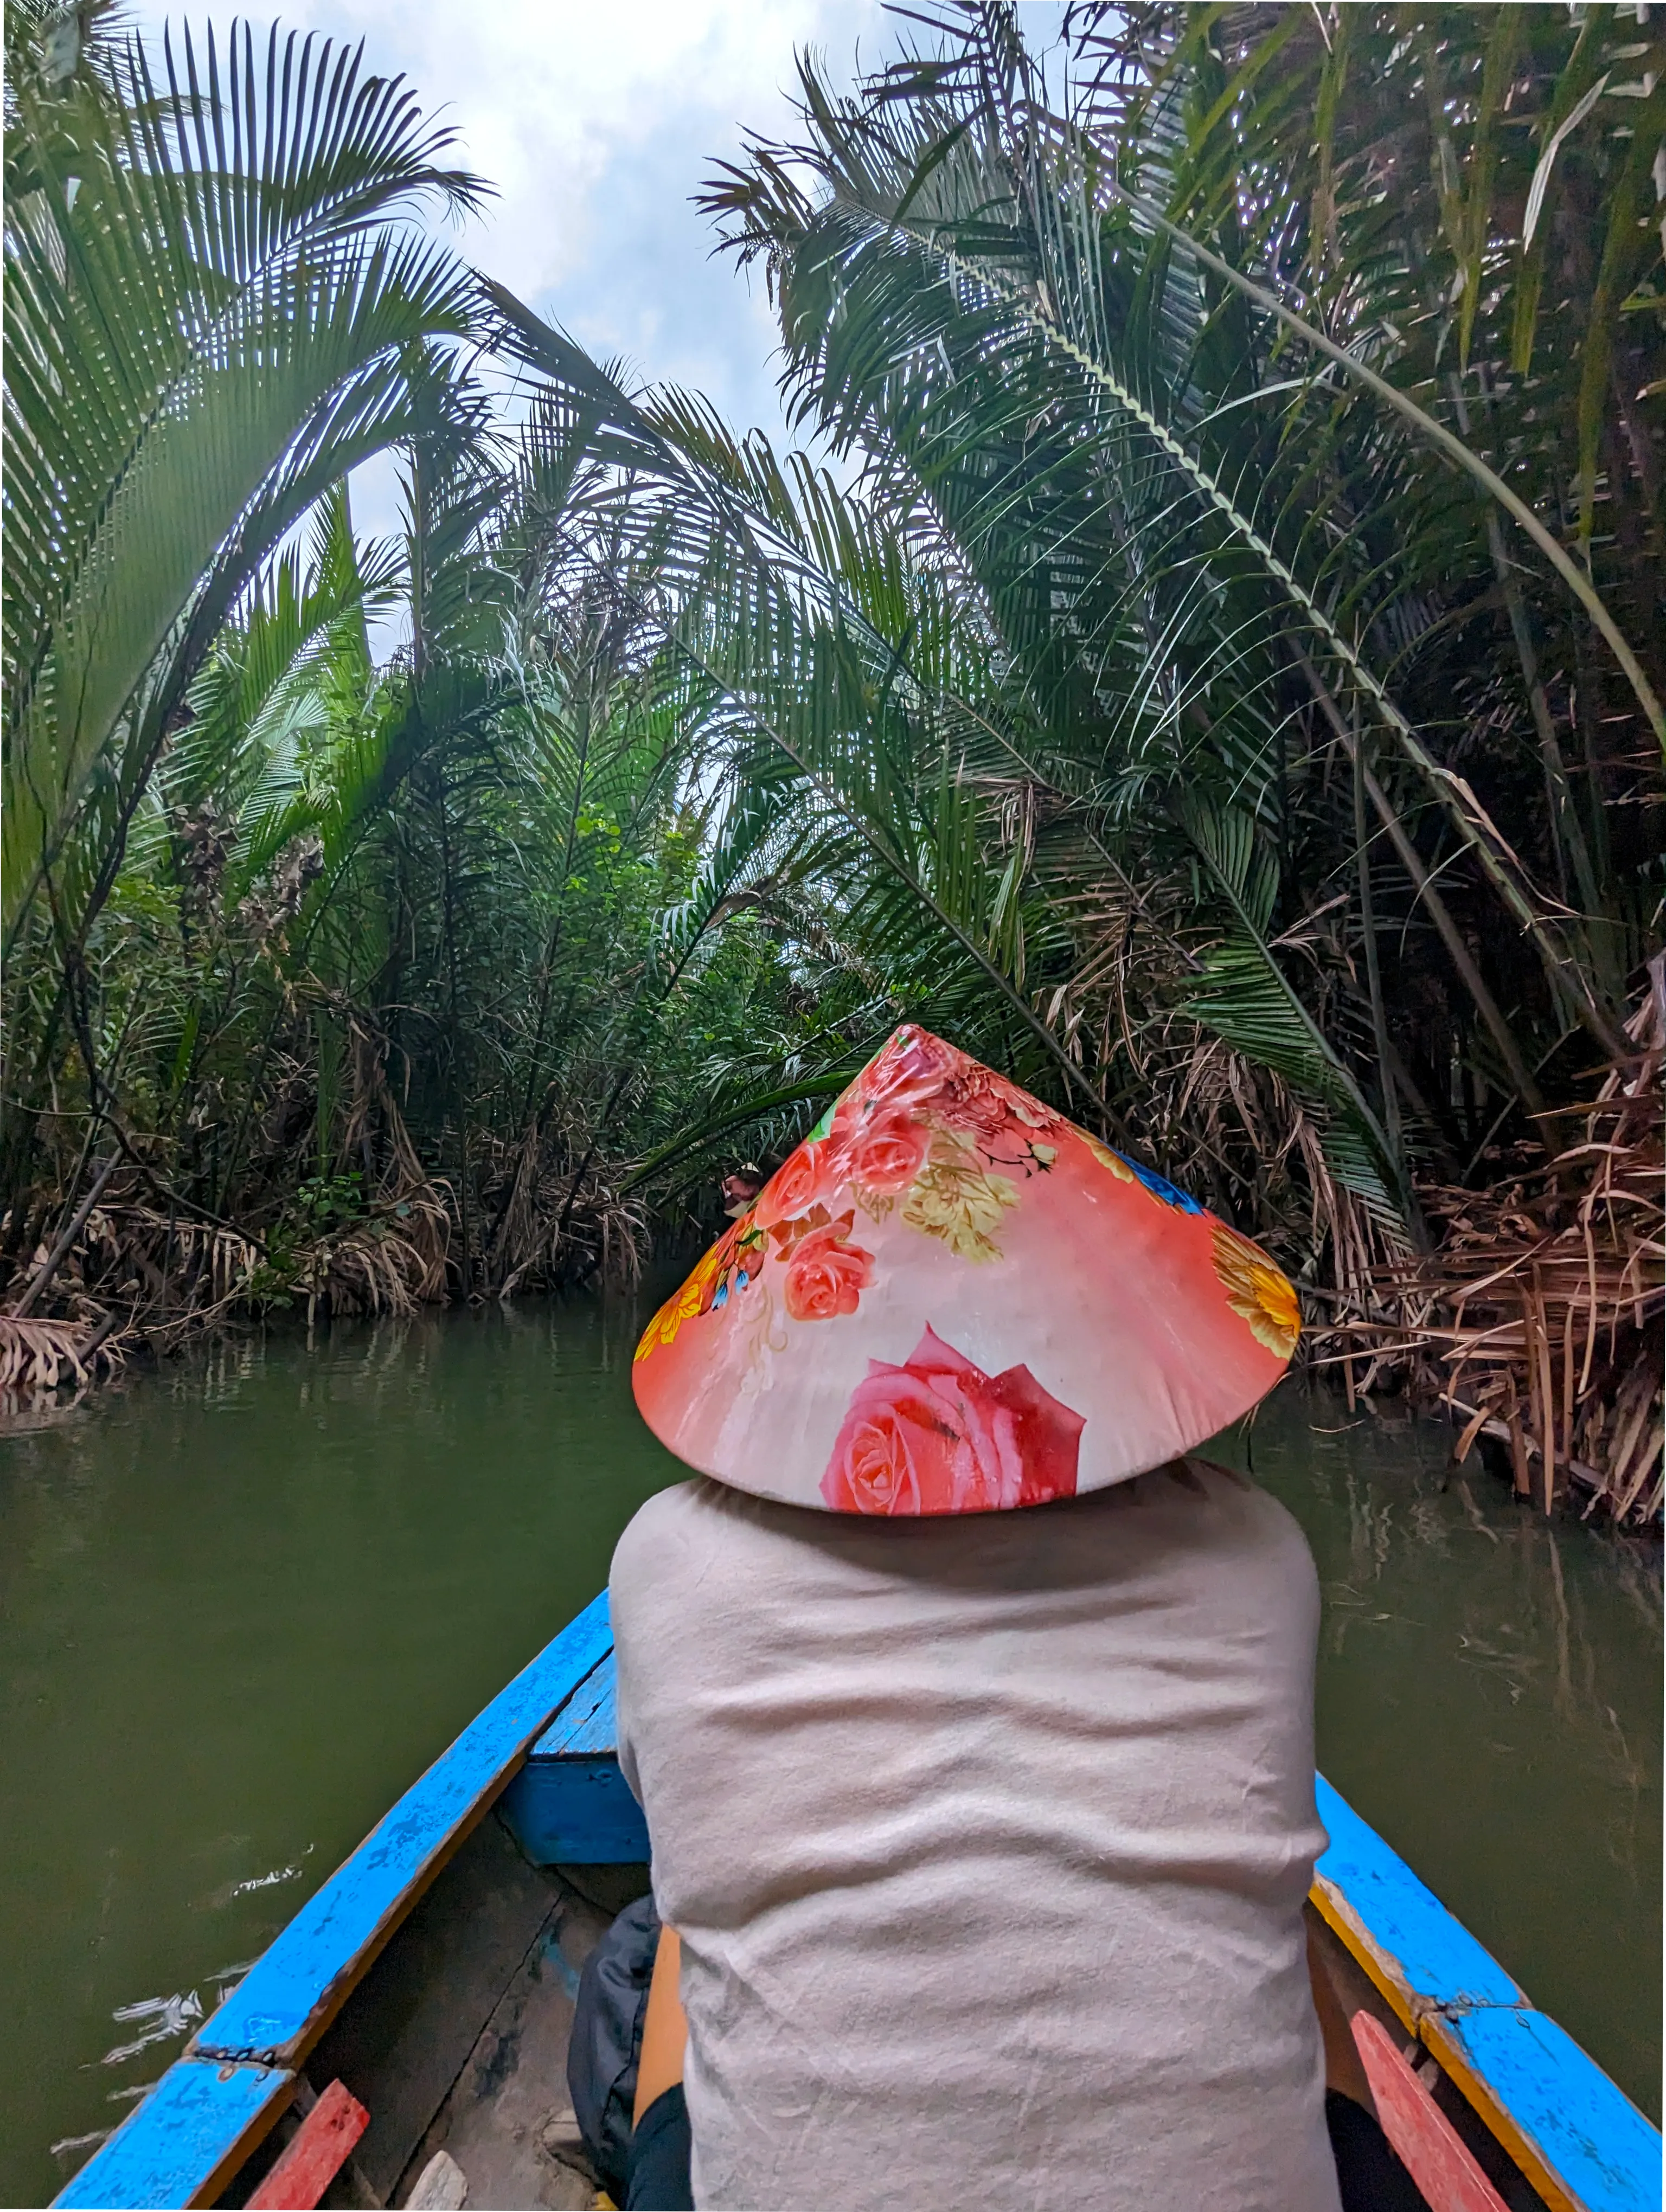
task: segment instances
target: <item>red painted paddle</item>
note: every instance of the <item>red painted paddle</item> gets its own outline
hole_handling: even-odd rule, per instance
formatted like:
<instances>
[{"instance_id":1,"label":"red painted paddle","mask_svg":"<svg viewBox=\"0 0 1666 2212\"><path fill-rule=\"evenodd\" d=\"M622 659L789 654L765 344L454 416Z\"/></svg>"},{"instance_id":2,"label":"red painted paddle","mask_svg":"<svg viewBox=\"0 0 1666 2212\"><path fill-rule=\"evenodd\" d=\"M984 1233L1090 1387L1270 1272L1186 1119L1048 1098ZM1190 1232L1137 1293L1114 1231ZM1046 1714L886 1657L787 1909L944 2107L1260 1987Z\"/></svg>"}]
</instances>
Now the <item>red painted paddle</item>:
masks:
<instances>
[{"instance_id":1,"label":"red painted paddle","mask_svg":"<svg viewBox=\"0 0 1666 2212\"><path fill-rule=\"evenodd\" d=\"M332 2179L346 2161L368 2124L368 2111L336 2079L316 2100L297 2133L246 2203L252 2212L313 2212Z\"/></svg>"},{"instance_id":2,"label":"red painted paddle","mask_svg":"<svg viewBox=\"0 0 1666 2212\"><path fill-rule=\"evenodd\" d=\"M1432 2212L1509 2212L1505 2203L1431 2094L1378 2021L1362 2010L1353 2016L1352 2027L1385 2135Z\"/></svg>"}]
</instances>

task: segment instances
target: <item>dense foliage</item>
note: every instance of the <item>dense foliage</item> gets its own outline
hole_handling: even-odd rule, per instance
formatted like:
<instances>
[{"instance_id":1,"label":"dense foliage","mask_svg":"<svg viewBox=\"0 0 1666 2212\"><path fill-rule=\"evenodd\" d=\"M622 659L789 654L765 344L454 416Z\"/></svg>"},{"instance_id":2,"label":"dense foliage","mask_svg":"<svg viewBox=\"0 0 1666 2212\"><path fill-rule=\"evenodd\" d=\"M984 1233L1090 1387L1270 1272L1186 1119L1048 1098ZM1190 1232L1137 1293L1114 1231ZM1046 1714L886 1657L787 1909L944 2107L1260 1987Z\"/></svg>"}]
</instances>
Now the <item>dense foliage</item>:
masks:
<instances>
[{"instance_id":1,"label":"dense foliage","mask_svg":"<svg viewBox=\"0 0 1666 2212\"><path fill-rule=\"evenodd\" d=\"M240 1239L223 1292L362 1303L573 1279L641 1253L653 1228L713 1216L722 1169L771 1158L904 1012L925 1019L1164 1165L1357 1307L1377 1274L1441 1241L1447 1193L1495 1187L1574 1143L1597 1083L1637 1071L1627 1023L1659 933L1663 553L1659 501L1666 80L1661 32L1625 9L1079 5L1043 68L995 0L907 19L915 48L840 99L806 60L798 141L759 144L704 189L722 240L772 286L792 405L838 471L733 434L694 396L636 391L413 228L419 198L477 199L407 94L327 45L185 42L158 63L27 5L8 14L5 1249L39 1303L40 1259L74 1229L73 1295L175 1311L208 1237ZM377 449L403 457L403 540L356 540L344 474ZM94 1189L124 1194L127 1225L98 1260L76 1217ZM511 420L477 380L489 353L532 396Z\"/></svg>"}]
</instances>

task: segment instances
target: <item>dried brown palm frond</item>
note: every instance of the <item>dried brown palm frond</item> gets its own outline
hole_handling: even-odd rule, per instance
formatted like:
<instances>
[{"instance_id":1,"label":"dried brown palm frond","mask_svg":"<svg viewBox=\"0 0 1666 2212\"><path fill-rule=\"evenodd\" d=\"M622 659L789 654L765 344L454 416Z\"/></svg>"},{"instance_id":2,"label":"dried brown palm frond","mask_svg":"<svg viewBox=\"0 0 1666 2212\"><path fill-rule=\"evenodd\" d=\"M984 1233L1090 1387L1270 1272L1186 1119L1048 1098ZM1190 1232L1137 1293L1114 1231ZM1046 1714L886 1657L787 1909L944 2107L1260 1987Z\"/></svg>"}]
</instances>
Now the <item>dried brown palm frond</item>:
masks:
<instances>
[{"instance_id":1,"label":"dried brown palm frond","mask_svg":"<svg viewBox=\"0 0 1666 2212\"><path fill-rule=\"evenodd\" d=\"M243 1297L263 1250L255 1237L155 1203L148 1170L119 1161L105 1163L49 1251L44 1231L31 1255L15 1265L9 1295L13 1322L21 1324L45 1286L64 1311L52 1324L78 1330L84 1323L101 1345L119 1326L124 1334L162 1327L183 1315L229 1309Z\"/></svg>"},{"instance_id":2,"label":"dried brown palm frond","mask_svg":"<svg viewBox=\"0 0 1666 2212\"><path fill-rule=\"evenodd\" d=\"M620 1178L596 1143L586 1115L557 1100L542 1121L531 1121L517 1143L488 1145L482 1180L489 1239L483 1277L501 1300L527 1292L569 1288L599 1279L610 1285L627 1286L638 1280L654 1239L646 1207L617 1188Z\"/></svg>"},{"instance_id":3,"label":"dried brown palm frond","mask_svg":"<svg viewBox=\"0 0 1666 2212\"><path fill-rule=\"evenodd\" d=\"M449 1193L429 1174L416 1151L386 1076L388 1039L362 1010L349 1009L351 1098L342 1142L345 1157L371 1158L374 1134L386 1164L375 1195L376 1224L352 1233L352 1253L324 1266L333 1310L343 1312L409 1312L416 1304L444 1301L453 1215ZM309 1288L309 1314L315 1294ZM338 1249L350 1240L337 1239Z\"/></svg>"},{"instance_id":4,"label":"dried brown palm frond","mask_svg":"<svg viewBox=\"0 0 1666 2212\"><path fill-rule=\"evenodd\" d=\"M1586 1114L1584 1138L1553 1159L1484 1192L1439 1188L1424 1193L1426 1210L1442 1234L1430 1257L1375 1268L1359 1294L1356 1312L1338 1322L1330 1354L1362 1391L1390 1376L1407 1382L1414 1395L1444 1407L1465 1425L1456 1453L1462 1459L1480 1434L1507 1446L1517 1492L1549 1509L1575 1485L1619 1522L1648 1522L1663 1510L1663 1322L1666 1316L1666 1206L1663 1206L1662 1064L1666 1050L1666 957L1656 957L1643 999L1626 1027L1636 1057L1608 1076Z\"/></svg>"},{"instance_id":5,"label":"dried brown palm frond","mask_svg":"<svg viewBox=\"0 0 1666 2212\"><path fill-rule=\"evenodd\" d=\"M22 1317L0 1315L0 1392L9 1406L24 1393L45 1395L68 1383L84 1388L101 1371L106 1376L122 1363L122 1348L104 1322Z\"/></svg>"},{"instance_id":6,"label":"dried brown palm frond","mask_svg":"<svg viewBox=\"0 0 1666 2212\"><path fill-rule=\"evenodd\" d=\"M385 1220L355 1224L339 1233L319 1239L305 1255L296 1281L296 1296L305 1297L309 1327L319 1316L410 1316L433 1294L426 1289L431 1276L430 1261L415 1237L408 1238Z\"/></svg>"},{"instance_id":7,"label":"dried brown palm frond","mask_svg":"<svg viewBox=\"0 0 1666 2212\"><path fill-rule=\"evenodd\" d=\"M164 1324L185 1316L227 1312L240 1302L262 1256L258 1242L228 1228L167 1214L154 1204L130 1199L98 1206L89 1215L82 1241L71 1255L66 1271L67 1282L130 1304L136 1319L153 1318Z\"/></svg>"},{"instance_id":8,"label":"dried brown palm frond","mask_svg":"<svg viewBox=\"0 0 1666 2212\"><path fill-rule=\"evenodd\" d=\"M1115 1071L1129 1138L1178 1182L1273 1245L1291 1271L1306 1280L1323 1264L1335 1296L1359 1296L1377 1267L1404 1257L1408 1241L1391 1220L1372 1210L1337 1177L1314 1106L1284 1078L1193 1018L1184 1001L1189 981L1198 965L1170 887L1149 884L1139 891L1103 879L1053 903L1079 948L1076 969L1042 1008L1049 1024L1100 1070Z\"/></svg>"},{"instance_id":9,"label":"dried brown palm frond","mask_svg":"<svg viewBox=\"0 0 1666 2212\"><path fill-rule=\"evenodd\" d=\"M597 1255L594 1273L609 1286L632 1287L640 1280L653 1243L652 1231L645 1210L639 1204L607 1186L596 1188L593 1206Z\"/></svg>"},{"instance_id":10,"label":"dried brown palm frond","mask_svg":"<svg viewBox=\"0 0 1666 2212\"><path fill-rule=\"evenodd\" d=\"M112 1197L88 1210L56 1274L58 1291L71 1309L95 1304L120 1319L123 1334L167 1353L192 1338L267 1309L276 1298L305 1298L309 1314L407 1314L444 1296L449 1216L443 1195L427 1182L407 1195L380 1204L370 1217L309 1242L276 1268L270 1249L231 1228L185 1218L136 1197ZM45 1389L67 1380L83 1381L88 1345L110 1368L120 1356L120 1340L91 1322L1 1318L23 1349L41 1334L33 1376L23 1364L24 1349L0 1371L0 1388L32 1380ZM56 1370L51 1363L59 1331L63 1347Z\"/></svg>"}]
</instances>

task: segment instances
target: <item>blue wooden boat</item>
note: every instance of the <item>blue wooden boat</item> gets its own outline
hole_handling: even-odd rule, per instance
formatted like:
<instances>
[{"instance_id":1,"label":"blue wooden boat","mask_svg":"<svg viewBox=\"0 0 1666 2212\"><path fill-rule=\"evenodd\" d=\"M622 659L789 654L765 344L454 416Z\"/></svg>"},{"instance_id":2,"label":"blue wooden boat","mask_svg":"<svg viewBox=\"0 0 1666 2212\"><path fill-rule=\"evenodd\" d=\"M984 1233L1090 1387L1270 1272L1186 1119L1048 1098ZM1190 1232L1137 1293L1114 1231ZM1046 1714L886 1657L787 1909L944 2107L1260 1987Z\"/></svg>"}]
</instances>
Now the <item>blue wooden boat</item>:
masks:
<instances>
[{"instance_id":1,"label":"blue wooden boat","mask_svg":"<svg viewBox=\"0 0 1666 2212\"><path fill-rule=\"evenodd\" d=\"M54 2200L66 2209L246 2204L318 2092L341 2080L370 2113L326 2203L404 2205L417 2182L443 2168L454 2191L417 2200L455 2203L459 2175L474 2205L590 2206L596 2197L565 2104L565 2051L579 1966L614 1911L647 1887L648 1833L617 1765L611 1640L605 1595L593 1601L465 1730L295 1917L198 2033L184 2055ZM1512 2212L1657 2212L1662 2201L1662 2136L1594 2062L1548 2018L1373 1831L1321 1779L1320 1812L1332 1839L1312 1893L1315 1925L1347 2010L1371 2009L1408 2049Z\"/></svg>"}]
</instances>

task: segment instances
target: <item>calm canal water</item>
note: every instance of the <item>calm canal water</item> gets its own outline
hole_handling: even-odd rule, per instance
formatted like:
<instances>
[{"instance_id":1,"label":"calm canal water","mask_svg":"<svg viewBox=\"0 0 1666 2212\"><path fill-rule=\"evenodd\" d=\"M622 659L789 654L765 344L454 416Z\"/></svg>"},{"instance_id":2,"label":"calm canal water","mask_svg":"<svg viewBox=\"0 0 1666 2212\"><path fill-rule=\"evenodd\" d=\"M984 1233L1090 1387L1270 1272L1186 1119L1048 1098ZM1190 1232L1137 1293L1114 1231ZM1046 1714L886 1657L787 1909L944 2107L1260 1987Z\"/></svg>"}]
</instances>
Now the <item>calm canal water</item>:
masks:
<instances>
[{"instance_id":1,"label":"calm canal water","mask_svg":"<svg viewBox=\"0 0 1666 2212\"><path fill-rule=\"evenodd\" d=\"M614 1539L641 1500L681 1472L635 1419L628 1385L639 1312L626 1301L435 1317L407 1327L341 1328L313 1349L286 1334L234 1345L94 1400L52 1425L0 1440L0 2203L42 2204L169 2062L203 2013L422 1767L604 1581ZM1373 1419L1290 1386L1264 1408L1252 1436L1254 1472L1298 1515L1316 1549L1327 1596L1318 1728L1324 1770L1525 1984L1657 2119L1660 2057L1660 1581L1658 1547L1532 1519L1486 1476L1448 1474L1449 1431Z\"/></svg>"}]
</instances>

